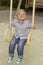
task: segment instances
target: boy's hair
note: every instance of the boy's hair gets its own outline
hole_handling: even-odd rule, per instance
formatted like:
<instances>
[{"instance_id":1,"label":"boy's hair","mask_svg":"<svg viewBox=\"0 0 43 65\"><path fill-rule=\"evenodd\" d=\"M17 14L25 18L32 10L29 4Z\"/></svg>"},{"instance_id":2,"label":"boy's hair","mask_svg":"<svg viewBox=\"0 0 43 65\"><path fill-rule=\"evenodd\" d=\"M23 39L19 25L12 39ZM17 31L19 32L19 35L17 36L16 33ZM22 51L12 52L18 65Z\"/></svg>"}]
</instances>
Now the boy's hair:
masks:
<instances>
[{"instance_id":1,"label":"boy's hair","mask_svg":"<svg viewBox=\"0 0 43 65\"><path fill-rule=\"evenodd\" d=\"M17 16L20 11L25 13L26 14L25 10L23 9L18 9L17 14Z\"/></svg>"},{"instance_id":2,"label":"boy's hair","mask_svg":"<svg viewBox=\"0 0 43 65\"><path fill-rule=\"evenodd\" d=\"M26 13L24 9L18 9L18 12L17 10L15 18L17 18L19 12L21 11L25 13L26 16Z\"/></svg>"}]
</instances>

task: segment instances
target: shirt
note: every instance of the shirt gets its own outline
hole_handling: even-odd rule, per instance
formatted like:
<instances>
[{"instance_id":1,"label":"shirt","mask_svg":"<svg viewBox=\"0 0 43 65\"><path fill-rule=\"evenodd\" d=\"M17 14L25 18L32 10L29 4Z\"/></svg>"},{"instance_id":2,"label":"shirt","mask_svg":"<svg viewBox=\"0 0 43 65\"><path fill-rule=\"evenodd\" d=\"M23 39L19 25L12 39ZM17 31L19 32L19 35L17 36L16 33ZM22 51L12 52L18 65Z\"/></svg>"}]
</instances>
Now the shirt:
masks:
<instances>
[{"instance_id":1,"label":"shirt","mask_svg":"<svg viewBox=\"0 0 43 65\"><path fill-rule=\"evenodd\" d=\"M14 36L17 38L23 39L27 39L29 34L28 35L27 29L29 29L33 26L31 24L28 20L24 20L23 23L20 23L20 21L15 19L14 22L13 20L11 25L15 27Z\"/></svg>"}]
</instances>

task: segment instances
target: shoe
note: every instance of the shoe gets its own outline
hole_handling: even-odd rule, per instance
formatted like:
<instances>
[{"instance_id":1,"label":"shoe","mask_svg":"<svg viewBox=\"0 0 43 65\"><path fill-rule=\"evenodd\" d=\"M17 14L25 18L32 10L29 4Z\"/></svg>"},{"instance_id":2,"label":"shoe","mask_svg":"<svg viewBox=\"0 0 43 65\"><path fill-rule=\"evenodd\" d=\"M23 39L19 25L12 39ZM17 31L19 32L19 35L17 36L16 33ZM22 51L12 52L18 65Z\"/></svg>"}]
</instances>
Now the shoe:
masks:
<instances>
[{"instance_id":1,"label":"shoe","mask_svg":"<svg viewBox=\"0 0 43 65\"><path fill-rule=\"evenodd\" d=\"M16 63L19 64L22 62L22 58L18 58Z\"/></svg>"},{"instance_id":2,"label":"shoe","mask_svg":"<svg viewBox=\"0 0 43 65\"><path fill-rule=\"evenodd\" d=\"M9 64L13 59L13 56L10 56L8 59Z\"/></svg>"}]
</instances>

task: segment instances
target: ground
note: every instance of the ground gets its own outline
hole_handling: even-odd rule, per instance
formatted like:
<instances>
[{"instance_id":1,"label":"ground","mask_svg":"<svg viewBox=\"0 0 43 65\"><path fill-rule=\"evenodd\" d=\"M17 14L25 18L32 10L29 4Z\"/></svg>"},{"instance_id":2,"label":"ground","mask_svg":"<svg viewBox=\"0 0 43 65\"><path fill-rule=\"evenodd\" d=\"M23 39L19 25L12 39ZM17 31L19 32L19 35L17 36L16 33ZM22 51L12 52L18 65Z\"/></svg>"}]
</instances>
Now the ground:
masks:
<instances>
[{"instance_id":1,"label":"ground","mask_svg":"<svg viewBox=\"0 0 43 65\"><path fill-rule=\"evenodd\" d=\"M36 29L33 31L31 44L29 46L25 46L24 55L24 57L22 63L19 65L43 65L43 12L36 12L35 19L35 23ZM5 30L6 30L9 23L9 10L2 10L4 11L0 11L0 65L17 65L16 62L17 57L17 53L15 49L15 54L14 59L10 64L7 62L8 58L8 51L9 43L5 42L4 40L4 36ZM28 18L31 22L32 19L32 17L31 13L28 13ZM14 20L14 16L15 12L13 10L13 18Z\"/></svg>"}]
</instances>

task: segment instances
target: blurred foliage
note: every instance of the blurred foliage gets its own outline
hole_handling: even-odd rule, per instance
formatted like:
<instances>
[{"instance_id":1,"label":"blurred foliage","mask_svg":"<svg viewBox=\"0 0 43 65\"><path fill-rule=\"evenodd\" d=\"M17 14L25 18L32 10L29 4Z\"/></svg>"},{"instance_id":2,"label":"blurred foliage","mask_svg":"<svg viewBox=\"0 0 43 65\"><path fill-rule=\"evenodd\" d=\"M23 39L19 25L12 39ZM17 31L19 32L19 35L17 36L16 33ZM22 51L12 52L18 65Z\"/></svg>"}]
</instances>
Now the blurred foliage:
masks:
<instances>
[{"instance_id":1,"label":"blurred foliage","mask_svg":"<svg viewBox=\"0 0 43 65\"><path fill-rule=\"evenodd\" d=\"M9 4L10 0L0 0L0 6L9 6Z\"/></svg>"},{"instance_id":2,"label":"blurred foliage","mask_svg":"<svg viewBox=\"0 0 43 65\"><path fill-rule=\"evenodd\" d=\"M10 0L0 0L0 6L6 6L7 7L8 6L9 8L10 4ZM13 0L13 8L17 8L19 0ZM21 7L21 8L25 8L25 1L27 0L22 0Z\"/></svg>"}]
</instances>

